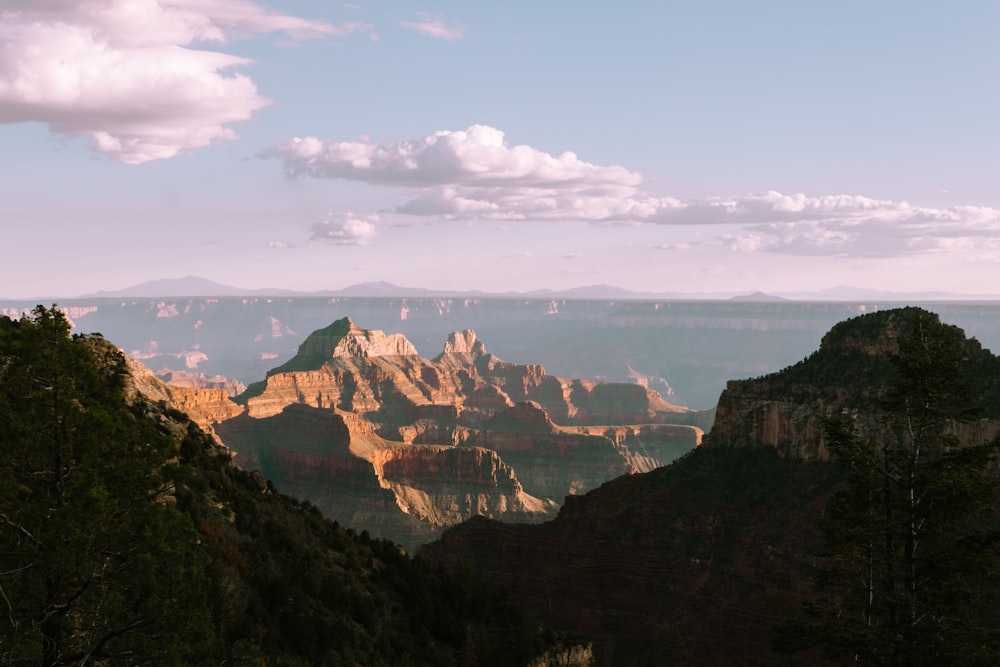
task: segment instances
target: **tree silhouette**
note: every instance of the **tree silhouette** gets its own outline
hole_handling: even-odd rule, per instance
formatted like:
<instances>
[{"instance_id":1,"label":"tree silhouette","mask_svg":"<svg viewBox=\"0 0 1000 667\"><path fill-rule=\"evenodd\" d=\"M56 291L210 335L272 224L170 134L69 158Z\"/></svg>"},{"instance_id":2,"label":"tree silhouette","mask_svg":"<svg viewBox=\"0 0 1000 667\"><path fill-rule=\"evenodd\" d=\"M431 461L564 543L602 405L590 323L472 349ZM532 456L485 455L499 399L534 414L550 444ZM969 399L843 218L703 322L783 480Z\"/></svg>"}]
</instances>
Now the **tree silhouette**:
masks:
<instances>
[{"instance_id":1,"label":"tree silhouette","mask_svg":"<svg viewBox=\"0 0 1000 667\"><path fill-rule=\"evenodd\" d=\"M995 664L1000 658L995 630L984 614L997 589L998 509L996 503L996 478L986 473L995 452L994 442L962 447L955 433L956 424L976 418L980 395L970 368L969 345L960 329L942 324L935 314L912 308L898 336L898 353L892 356L893 378L877 408L882 419L868 422L846 416L826 422L827 446L847 471L847 486L832 498L821 522L831 553L828 566L821 572L820 584L837 595L809 604L810 621L791 621L778 628L777 647L789 652L820 644L831 658L851 662L891 665Z\"/></svg>"},{"instance_id":2,"label":"tree silhouette","mask_svg":"<svg viewBox=\"0 0 1000 667\"><path fill-rule=\"evenodd\" d=\"M13 665L192 664L211 636L211 620L205 592L204 558L197 549L198 538L189 519L162 500L169 485L169 461L174 455L172 440L148 420L128 410L121 397L122 378L113 371L103 377L84 341L69 338L70 325L60 311L39 307L21 321L0 318L0 662Z\"/></svg>"}]
</instances>

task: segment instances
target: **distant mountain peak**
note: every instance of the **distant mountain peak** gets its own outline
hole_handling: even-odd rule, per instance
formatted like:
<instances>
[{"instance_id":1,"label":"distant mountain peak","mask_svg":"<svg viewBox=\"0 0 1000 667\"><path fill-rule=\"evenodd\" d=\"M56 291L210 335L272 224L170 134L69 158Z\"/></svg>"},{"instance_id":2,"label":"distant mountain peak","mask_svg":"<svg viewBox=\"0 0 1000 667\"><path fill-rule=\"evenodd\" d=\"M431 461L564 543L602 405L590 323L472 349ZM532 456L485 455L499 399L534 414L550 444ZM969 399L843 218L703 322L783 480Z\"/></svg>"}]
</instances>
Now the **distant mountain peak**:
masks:
<instances>
[{"instance_id":1,"label":"distant mountain peak","mask_svg":"<svg viewBox=\"0 0 1000 667\"><path fill-rule=\"evenodd\" d=\"M786 298L759 291L756 291L746 294L737 295L730 298L730 301L741 302L758 302L762 303L773 302L780 302L789 301Z\"/></svg>"},{"instance_id":2,"label":"distant mountain peak","mask_svg":"<svg viewBox=\"0 0 1000 667\"><path fill-rule=\"evenodd\" d=\"M403 334L396 333L389 335L380 330L369 330L358 326L348 317L344 317L321 329L312 332L300 346L295 356L285 364L270 371L269 375L292 371L316 370L332 358L350 358L359 359L382 356L418 356L417 350Z\"/></svg>"},{"instance_id":3,"label":"distant mountain peak","mask_svg":"<svg viewBox=\"0 0 1000 667\"><path fill-rule=\"evenodd\" d=\"M809 301L864 301L877 300L898 302L966 300L998 300L1000 294L964 294L945 292L897 292L842 286L811 292L781 291L781 295L756 291L735 295L731 292L694 292L636 291L608 284L596 284L560 289L538 289L526 291L484 291L473 289L431 289L420 287L406 287L382 280L357 283L340 289L303 291L275 288L246 289L216 282L199 276L187 275L180 278L157 279L117 290L100 291L72 298L78 299L89 298L248 297L299 297L314 296L360 298L441 298L482 297L609 301L630 300L688 301L693 300L727 300L735 302L772 303L790 300Z\"/></svg>"},{"instance_id":4,"label":"distant mountain peak","mask_svg":"<svg viewBox=\"0 0 1000 667\"><path fill-rule=\"evenodd\" d=\"M215 282L198 276L188 275L180 278L157 279L117 290L102 291L85 295L80 298L101 297L178 297L186 296L199 297L234 296L249 293L247 290Z\"/></svg>"}]
</instances>

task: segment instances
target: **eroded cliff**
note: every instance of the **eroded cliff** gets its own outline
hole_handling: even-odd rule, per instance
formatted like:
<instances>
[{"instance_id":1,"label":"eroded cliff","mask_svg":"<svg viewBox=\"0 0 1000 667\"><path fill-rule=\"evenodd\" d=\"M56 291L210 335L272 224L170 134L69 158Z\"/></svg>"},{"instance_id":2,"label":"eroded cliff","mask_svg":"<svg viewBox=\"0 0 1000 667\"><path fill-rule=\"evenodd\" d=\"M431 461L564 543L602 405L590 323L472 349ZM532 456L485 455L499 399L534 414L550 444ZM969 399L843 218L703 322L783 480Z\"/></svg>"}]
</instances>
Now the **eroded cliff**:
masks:
<instances>
[{"instance_id":1,"label":"eroded cliff","mask_svg":"<svg viewBox=\"0 0 1000 667\"><path fill-rule=\"evenodd\" d=\"M229 403L203 395L191 408L207 416L215 408L214 432L235 452L237 464L259 469L280 488L312 501L330 516L345 524L412 547L430 538L438 530L476 516L535 523L552 517L565 496L585 492L615 477L660 467L701 443L700 414L668 403L644 386L564 379L548 375L540 365L507 363L490 354L472 329L451 333L435 360L423 358L403 336L362 329L346 318L311 334L292 358L236 399L246 414L232 413Z\"/></svg>"},{"instance_id":2,"label":"eroded cliff","mask_svg":"<svg viewBox=\"0 0 1000 667\"><path fill-rule=\"evenodd\" d=\"M753 446L773 447L781 456L803 460L827 460L830 454L825 440L823 422L829 418L850 417L861 435L879 440L884 426L878 408L894 378L893 357L899 353L898 341L900 329L916 309L906 308L865 315L847 320L833 327L823 339L819 349L807 358L783 371L758 378L729 382L718 403L714 425L705 444L726 447ZM1000 430L1000 360L973 339L968 339L958 330L964 342L968 375L979 383L977 394L980 410L977 420L952 423L951 427L961 443L976 444L993 438Z\"/></svg>"}]
</instances>

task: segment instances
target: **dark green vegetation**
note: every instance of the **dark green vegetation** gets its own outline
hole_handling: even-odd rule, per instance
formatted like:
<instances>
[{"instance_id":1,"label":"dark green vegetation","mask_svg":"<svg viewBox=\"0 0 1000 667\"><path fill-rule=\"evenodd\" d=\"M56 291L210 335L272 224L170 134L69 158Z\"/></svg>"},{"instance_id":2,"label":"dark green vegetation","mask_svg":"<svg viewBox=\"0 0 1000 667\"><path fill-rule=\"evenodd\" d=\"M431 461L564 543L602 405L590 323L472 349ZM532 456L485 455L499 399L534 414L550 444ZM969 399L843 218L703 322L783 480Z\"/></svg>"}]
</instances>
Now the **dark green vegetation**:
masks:
<instances>
[{"instance_id":1,"label":"dark green vegetation","mask_svg":"<svg viewBox=\"0 0 1000 667\"><path fill-rule=\"evenodd\" d=\"M818 349L801 361L776 373L740 383L753 385L759 393L769 396L781 396L785 401L807 403L818 398L830 401L835 397L859 410L870 411L883 399L887 391L909 380L898 376L901 338L909 332L914 320L923 320L934 331L950 340L956 354L962 358L949 361L955 371L961 371L951 381L961 381L967 385L966 390L975 395L975 403L983 416L1000 417L1000 359L982 346L975 338L966 339L962 329L942 323L937 315L920 308L910 307L884 311L852 318L836 324L824 337ZM911 369L911 374L935 370L930 367ZM938 368L937 373L944 373L948 369Z\"/></svg>"},{"instance_id":2,"label":"dark green vegetation","mask_svg":"<svg viewBox=\"0 0 1000 667\"><path fill-rule=\"evenodd\" d=\"M556 642L511 603L465 575L454 575L402 554L394 544L353 534L325 520L316 509L275 492L261 479L231 466L228 455L183 415L136 395L123 357L100 337L69 337L69 324L60 312L39 307L20 322L0 317L0 664L19 665L523 665Z\"/></svg>"},{"instance_id":3,"label":"dark green vegetation","mask_svg":"<svg viewBox=\"0 0 1000 667\"><path fill-rule=\"evenodd\" d=\"M884 381L867 385L880 390L870 398L876 420L863 421L847 415L827 421L826 435L830 450L846 471L848 484L830 500L821 522L830 552L819 582L830 595L807 604L810 620L789 622L779 627L778 645L790 651L819 644L833 660L884 665L942 665L997 664L1000 660L1000 638L994 604L1000 588L1000 509L997 504L997 482L989 467L996 454L997 441L961 444L956 429L997 408L997 359L954 327L942 324L935 315L918 309L907 309L882 317L862 318L841 328L855 331L876 325L893 332L891 349L879 371Z\"/></svg>"},{"instance_id":4,"label":"dark green vegetation","mask_svg":"<svg viewBox=\"0 0 1000 667\"><path fill-rule=\"evenodd\" d=\"M556 520L537 526L511 526L477 519L452 528L421 552L441 562L466 562L479 573L509 585L512 593L554 626L587 635L600 665L774 665L860 664L1000 664L996 593L1000 580L996 558L1000 501L992 446L982 444L1000 429L1000 363L990 352L925 310L899 309L854 318L834 326L814 355L778 374L731 384L722 398L727 439L718 438L720 422L701 447L664 468L614 480L565 504ZM797 620L783 625L781 654L773 648L771 630L787 617ZM761 446L761 434L779 442L785 434L801 447ZM818 422L831 416L823 447ZM810 456L780 456L798 450ZM830 449L840 462L824 459Z\"/></svg>"}]
</instances>

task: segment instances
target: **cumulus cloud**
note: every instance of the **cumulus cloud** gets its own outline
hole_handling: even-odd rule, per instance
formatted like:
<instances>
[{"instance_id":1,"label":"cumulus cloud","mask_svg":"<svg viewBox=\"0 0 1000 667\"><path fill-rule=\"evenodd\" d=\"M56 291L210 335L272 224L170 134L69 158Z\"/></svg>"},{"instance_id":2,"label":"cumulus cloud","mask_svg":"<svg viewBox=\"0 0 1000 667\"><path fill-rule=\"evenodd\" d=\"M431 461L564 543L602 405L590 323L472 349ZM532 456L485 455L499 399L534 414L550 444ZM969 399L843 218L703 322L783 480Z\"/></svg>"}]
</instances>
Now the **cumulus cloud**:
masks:
<instances>
[{"instance_id":1,"label":"cumulus cloud","mask_svg":"<svg viewBox=\"0 0 1000 667\"><path fill-rule=\"evenodd\" d=\"M641 181L640 176L621 167L602 167L582 161L570 151L556 157L526 145L508 146L504 131L483 125L473 125L464 130L435 132L420 139L389 144L375 144L367 139L351 142L324 141L314 137L294 138L264 153L264 157L277 157L284 160L286 169L291 175L355 180L384 185L420 186L453 185L484 187L524 187L547 188L574 186L635 186Z\"/></svg>"},{"instance_id":2,"label":"cumulus cloud","mask_svg":"<svg viewBox=\"0 0 1000 667\"><path fill-rule=\"evenodd\" d=\"M686 200L652 195L641 188L641 176L620 166L603 166L586 162L570 151L555 156L526 145L509 145L502 131L480 124L457 131L439 131L416 140L379 144L366 140L339 142L309 137L292 139L266 151L262 157L282 159L286 172L292 176L349 180L402 189L410 195L393 213L461 220L562 220L717 228L736 225L738 233L720 232L714 241L736 252L774 252L803 255L883 256L934 252L953 252L957 248L994 248L1000 241L1000 210L981 207L930 208L858 195L812 196L774 192Z\"/></svg>"},{"instance_id":3,"label":"cumulus cloud","mask_svg":"<svg viewBox=\"0 0 1000 667\"><path fill-rule=\"evenodd\" d=\"M397 186L419 189L413 199L399 207L398 212L413 215L427 215L461 219L600 219L625 215L642 204L632 198L642 177L619 166L604 167L585 162L570 151L554 156L526 145L509 146L503 132L490 126L474 125L464 130L435 132L420 139L389 144L376 144L366 140L347 142L325 141L315 137L295 138L264 152L263 157L283 159L286 172L293 176L352 180L387 186Z\"/></svg>"},{"instance_id":4,"label":"cumulus cloud","mask_svg":"<svg viewBox=\"0 0 1000 667\"><path fill-rule=\"evenodd\" d=\"M7 0L0 12L0 123L42 122L61 135L88 137L91 149L124 163L135 164L174 156L183 150L194 149L237 138L229 124L249 119L252 113L269 103L250 78L234 69L251 64L246 58L191 46L208 42L221 43L262 34L279 33L294 41L367 30L362 24L336 25L279 14L248 0Z\"/></svg>"},{"instance_id":5,"label":"cumulus cloud","mask_svg":"<svg viewBox=\"0 0 1000 667\"><path fill-rule=\"evenodd\" d=\"M729 201L734 206L725 221L746 225L742 235L723 238L730 246L743 250L752 244L754 250L801 255L840 255L856 257L879 257L956 251L960 248L969 251L993 249L1000 240L1000 210L982 207L956 207L941 209L913 206L907 203L847 196L809 198L799 195L788 197L773 192ZM760 206L763 201L775 202L775 207ZM752 202L744 208L740 204L744 199ZM796 202L791 206L785 205L790 201Z\"/></svg>"},{"instance_id":6,"label":"cumulus cloud","mask_svg":"<svg viewBox=\"0 0 1000 667\"><path fill-rule=\"evenodd\" d=\"M404 21L400 24L406 28L436 39L442 39L451 41L463 38L465 28L460 24L453 22L446 22L439 17L422 14L420 21Z\"/></svg>"},{"instance_id":7,"label":"cumulus cloud","mask_svg":"<svg viewBox=\"0 0 1000 667\"><path fill-rule=\"evenodd\" d=\"M378 220L378 216L374 215L364 216L356 216L352 214L329 214L326 220L314 224L311 229L311 239L331 242L337 245L366 245L376 234L376 227L374 223Z\"/></svg>"}]
</instances>

